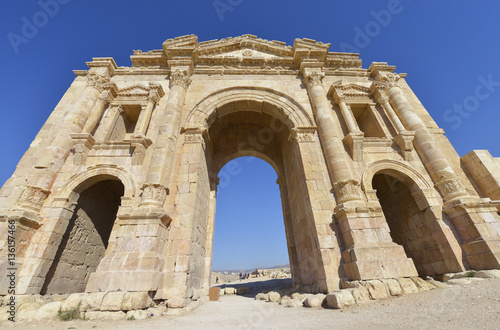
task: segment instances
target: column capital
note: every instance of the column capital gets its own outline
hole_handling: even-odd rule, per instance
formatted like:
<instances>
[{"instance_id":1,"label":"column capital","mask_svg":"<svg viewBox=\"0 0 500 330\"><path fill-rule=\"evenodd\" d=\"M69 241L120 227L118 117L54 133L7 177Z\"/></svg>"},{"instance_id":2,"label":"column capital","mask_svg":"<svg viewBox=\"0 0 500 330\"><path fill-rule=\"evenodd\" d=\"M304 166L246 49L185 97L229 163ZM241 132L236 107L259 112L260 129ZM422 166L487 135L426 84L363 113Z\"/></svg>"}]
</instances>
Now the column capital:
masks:
<instances>
[{"instance_id":1,"label":"column capital","mask_svg":"<svg viewBox=\"0 0 500 330\"><path fill-rule=\"evenodd\" d=\"M175 69L170 73L170 81L171 87L176 86L180 86L186 89L188 88L191 82L190 75L187 70Z\"/></svg>"},{"instance_id":2,"label":"column capital","mask_svg":"<svg viewBox=\"0 0 500 330\"><path fill-rule=\"evenodd\" d=\"M334 188L337 195L338 204L353 200L361 200L361 190L360 183L355 180L344 180L338 182L334 184Z\"/></svg>"},{"instance_id":3,"label":"column capital","mask_svg":"<svg viewBox=\"0 0 500 330\"><path fill-rule=\"evenodd\" d=\"M318 70L314 70L310 72L304 72L304 78L303 80L307 87L312 87L318 85L322 86L322 81L325 76L325 73Z\"/></svg>"},{"instance_id":4,"label":"column capital","mask_svg":"<svg viewBox=\"0 0 500 330\"><path fill-rule=\"evenodd\" d=\"M141 189L142 191L142 198L141 205L150 205L148 204L157 205L163 205L166 199L166 197L169 193L169 189L162 184L152 183L144 183Z\"/></svg>"},{"instance_id":5,"label":"column capital","mask_svg":"<svg viewBox=\"0 0 500 330\"><path fill-rule=\"evenodd\" d=\"M108 83L103 84L102 89L101 95L99 96L99 100L106 103L111 103L118 93L118 89L116 85L116 84L108 82Z\"/></svg>"}]
</instances>

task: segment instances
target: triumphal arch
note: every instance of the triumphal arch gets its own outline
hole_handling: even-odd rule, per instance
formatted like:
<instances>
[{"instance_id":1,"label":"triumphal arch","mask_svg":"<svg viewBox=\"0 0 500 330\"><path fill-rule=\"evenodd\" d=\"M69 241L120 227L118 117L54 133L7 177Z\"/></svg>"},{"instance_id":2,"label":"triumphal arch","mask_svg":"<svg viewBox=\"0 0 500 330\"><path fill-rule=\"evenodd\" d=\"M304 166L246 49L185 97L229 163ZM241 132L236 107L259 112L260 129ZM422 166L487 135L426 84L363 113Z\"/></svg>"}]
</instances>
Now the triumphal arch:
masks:
<instances>
[{"instance_id":1,"label":"triumphal arch","mask_svg":"<svg viewBox=\"0 0 500 330\"><path fill-rule=\"evenodd\" d=\"M448 272L500 268L500 161L485 151L473 151L461 159L405 81L406 74L394 72L396 67L378 61L365 70L357 54L329 52L330 44L297 38L291 46L251 35L201 42L193 34L164 41L162 49L133 52L131 67L118 67L112 58L96 58L87 63L89 70L75 70L76 77L0 192L1 236L8 237L8 231L15 227L15 260L11 260L7 244L2 244L2 270L16 267L16 293L126 292L146 292L155 299L167 300L169 307L180 307L209 293L218 172L228 161L241 156L256 156L268 162L277 171L293 284L309 292L330 292L339 288L343 281L440 275ZM7 281L2 273L2 294L6 293Z\"/></svg>"}]
</instances>

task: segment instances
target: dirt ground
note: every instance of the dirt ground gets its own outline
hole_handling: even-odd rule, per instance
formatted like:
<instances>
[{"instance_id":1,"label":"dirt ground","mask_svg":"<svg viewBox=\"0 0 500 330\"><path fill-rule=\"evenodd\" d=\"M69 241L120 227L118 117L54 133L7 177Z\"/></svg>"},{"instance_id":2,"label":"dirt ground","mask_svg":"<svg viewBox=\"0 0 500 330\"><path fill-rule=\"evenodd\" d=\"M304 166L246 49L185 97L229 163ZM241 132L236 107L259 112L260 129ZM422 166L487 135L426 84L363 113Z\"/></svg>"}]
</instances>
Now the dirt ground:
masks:
<instances>
[{"instance_id":1,"label":"dirt ground","mask_svg":"<svg viewBox=\"0 0 500 330\"><path fill-rule=\"evenodd\" d=\"M219 302L208 302L189 314L181 316L169 315L154 319L127 321L83 321L55 322L10 323L1 324L0 328L11 329L130 329L251 329L420 329L500 329L500 279L492 279L474 282L465 286L455 285L448 288L422 292L406 296L371 302L344 310L297 308L285 308L276 303L253 300L256 290L288 285L289 279L279 280L264 280L260 278L233 284L251 286L253 292L247 296L222 296Z\"/></svg>"}]
</instances>

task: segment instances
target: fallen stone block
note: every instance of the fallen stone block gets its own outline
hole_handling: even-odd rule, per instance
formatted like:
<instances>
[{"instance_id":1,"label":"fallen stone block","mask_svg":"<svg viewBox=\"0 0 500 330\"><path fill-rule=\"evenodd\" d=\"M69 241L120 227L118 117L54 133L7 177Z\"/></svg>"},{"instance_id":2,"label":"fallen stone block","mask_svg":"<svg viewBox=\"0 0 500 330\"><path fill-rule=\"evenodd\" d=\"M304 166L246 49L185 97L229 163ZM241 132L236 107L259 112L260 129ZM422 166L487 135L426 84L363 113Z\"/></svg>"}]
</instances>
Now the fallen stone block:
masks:
<instances>
[{"instance_id":1,"label":"fallen stone block","mask_svg":"<svg viewBox=\"0 0 500 330\"><path fill-rule=\"evenodd\" d=\"M480 278L467 277L467 278L452 279L446 282L447 284L454 285L466 285L472 283L472 282L481 281L484 279Z\"/></svg>"},{"instance_id":2,"label":"fallen stone block","mask_svg":"<svg viewBox=\"0 0 500 330\"><path fill-rule=\"evenodd\" d=\"M279 302L281 299L280 293L272 291L268 293L268 301L273 302Z\"/></svg>"},{"instance_id":3,"label":"fallen stone block","mask_svg":"<svg viewBox=\"0 0 500 330\"><path fill-rule=\"evenodd\" d=\"M285 306L283 307L293 308L302 307L303 305L302 301L297 299L282 299L281 301L281 305Z\"/></svg>"},{"instance_id":4,"label":"fallen stone block","mask_svg":"<svg viewBox=\"0 0 500 330\"><path fill-rule=\"evenodd\" d=\"M262 300L267 301L268 299L268 294L262 293L258 293L255 297L256 300Z\"/></svg>"},{"instance_id":5,"label":"fallen stone block","mask_svg":"<svg viewBox=\"0 0 500 330\"><path fill-rule=\"evenodd\" d=\"M494 269L492 270L482 270L475 273L474 277L477 278L500 278L500 270Z\"/></svg>"},{"instance_id":6,"label":"fallen stone block","mask_svg":"<svg viewBox=\"0 0 500 330\"><path fill-rule=\"evenodd\" d=\"M434 289L435 287L430 284L421 278L419 277L411 277L410 279L414 282L419 291L425 291Z\"/></svg>"},{"instance_id":7,"label":"fallen stone block","mask_svg":"<svg viewBox=\"0 0 500 330\"><path fill-rule=\"evenodd\" d=\"M225 290L225 294L228 295L232 294L236 294L236 289L232 287L226 287Z\"/></svg>"},{"instance_id":8,"label":"fallen stone block","mask_svg":"<svg viewBox=\"0 0 500 330\"><path fill-rule=\"evenodd\" d=\"M67 311L75 309L81 304L83 297L87 294L83 293L74 293L69 296L65 301L63 301L61 308L62 311Z\"/></svg>"},{"instance_id":9,"label":"fallen stone block","mask_svg":"<svg viewBox=\"0 0 500 330\"><path fill-rule=\"evenodd\" d=\"M312 308L317 307L321 307L326 298L326 295L322 294L316 294L308 297L304 300L304 306Z\"/></svg>"},{"instance_id":10,"label":"fallen stone block","mask_svg":"<svg viewBox=\"0 0 500 330\"><path fill-rule=\"evenodd\" d=\"M63 302L59 301L55 301L44 305L39 308L36 315L36 319L39 320L48 320L55 319L58 317L58 313L61 308Z\"/></svg>"}]
</instances>

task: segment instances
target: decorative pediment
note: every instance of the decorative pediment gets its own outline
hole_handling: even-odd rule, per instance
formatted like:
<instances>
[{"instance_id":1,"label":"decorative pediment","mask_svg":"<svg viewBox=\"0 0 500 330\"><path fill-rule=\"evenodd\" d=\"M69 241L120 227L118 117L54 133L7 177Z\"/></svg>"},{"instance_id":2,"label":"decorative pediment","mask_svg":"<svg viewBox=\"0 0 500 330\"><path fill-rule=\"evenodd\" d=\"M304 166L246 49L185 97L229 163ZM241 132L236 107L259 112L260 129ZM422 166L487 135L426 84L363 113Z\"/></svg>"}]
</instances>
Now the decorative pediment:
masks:
<instances>
[{"instance_id":1,"label":"decorative pediment","mask_svg":"<svg viewBox=\"0 0 500 330\"><path fill-rule=\"evenodd\" d=\"M156 101L163 96L164 96L164 92L160 84L154 83L150 83L148 84L134 84L123 88L118 90L117 100L132 100L145 101L152 96Z\"/></svg>"},{"instance_id":2,"label":"decorative pediment","mask_svg":"<svg viewBox=\"0 0 500 330\"><path fill-rule=\"evenodd\" d=\"M371 97L371 92L369 87L362 86L357 84L345 84L339 81L340 82L333 83L330 88L328 94L337 102L341 99L355 100L358 99L366 99Z\"/></svg>"}]
</instances>

